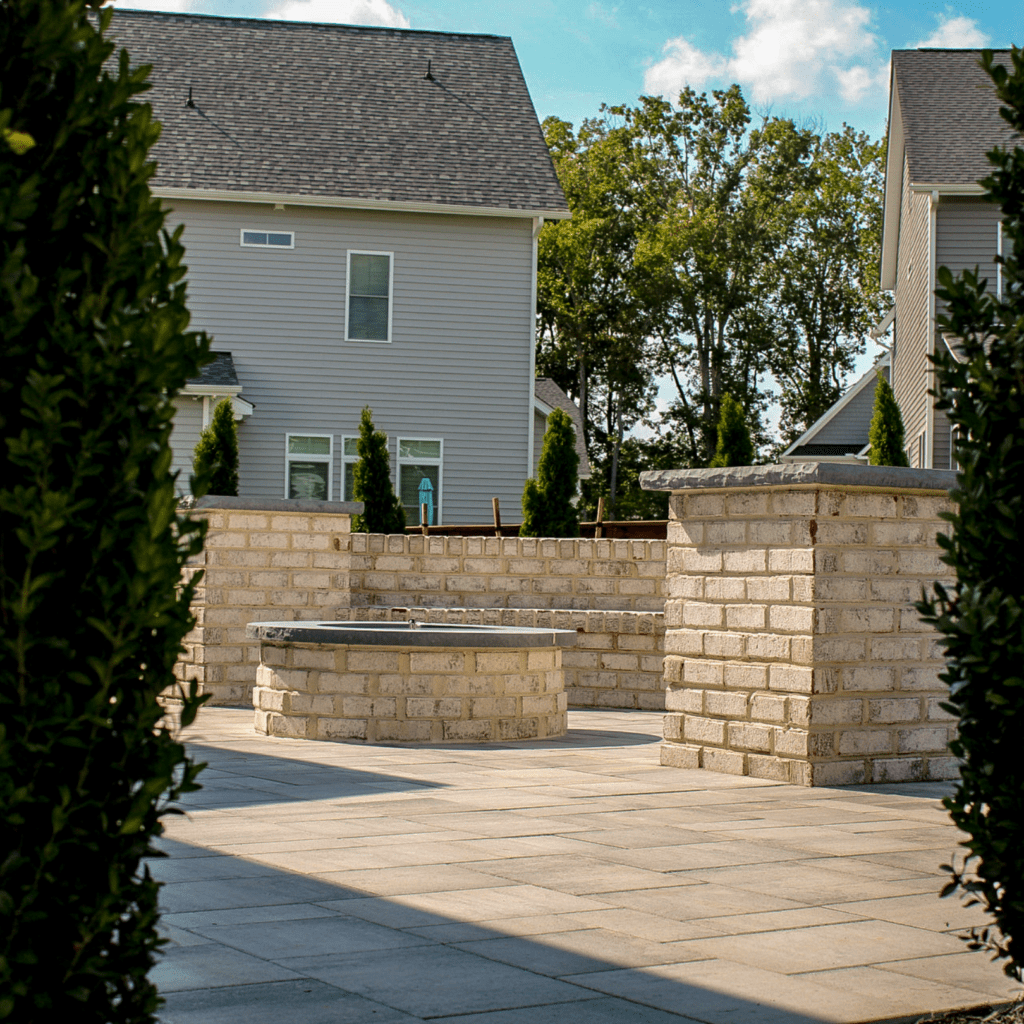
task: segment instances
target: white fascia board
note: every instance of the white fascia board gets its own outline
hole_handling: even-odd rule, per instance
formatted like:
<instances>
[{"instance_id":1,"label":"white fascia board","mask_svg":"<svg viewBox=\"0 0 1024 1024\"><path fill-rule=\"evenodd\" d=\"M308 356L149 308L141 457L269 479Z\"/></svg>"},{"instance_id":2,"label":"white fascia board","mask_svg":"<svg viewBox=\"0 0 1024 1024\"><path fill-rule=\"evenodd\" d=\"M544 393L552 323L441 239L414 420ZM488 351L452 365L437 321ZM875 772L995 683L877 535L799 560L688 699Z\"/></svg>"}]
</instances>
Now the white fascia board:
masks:
<instances>
[{"instance_id":1,"label":"white fascia board","mask_svg":"<svg viewBox=\"0 0 1024 1024\"><path fill-rule=\"evenodd\" d=\"M936 192L942 195L948 195L977 196L984 195L986 190L978 183L941 183L915 182L911 181L908 187L911 191L929 193Z\"/></svg>"},{"instance_id":2,"label":"white fascia board","mask_svg":"<svg viewBox=\"0 0 1024 1024\"><path fill-rule=\"evenodd\" d=\"M896 288L897 264L905 147L902 119L894 68L891 63L890 82L889 123L884 188L882 246L880 276L880 288L889 291Z\"/></svg>"},{"instance_id":3,"label":"white fascia board","mask_svg":"<svg viewBox=\"0 0 1024 1024\"><path fill-rule=\"evenodd\" d=\"M531 219L540 217L549 220L570 219L571 213L567 210L550 210L516 209L422 202L386 201L356 198L245 191L181 188L156 186L151 188L152 195L163 199L270 204L274 205L440 214Z\"/></svg>"},{"instance_id":4,"label":"white fascia board","mask_svg":"<svg viewBox=\"0 0 1024 1024\"><path fill-rule=\"evenodd\" d=\"M247 416L252 415L255 410L255 406L251 403L243 399L239 395L235 395L231 398L236 420L242 420Z\"/></svg>"},{"instance_id":5,"label":"white fascia board","mask_svg":"<svg viewBox=\"0 0 1024 1024\"><path fill-rule=\"evenodd\" d=\"M181 394L207 397L218 396L218 395L226 397L239 395L242 389L240 385L233 386L227 385L200 385L186 384L179 393Z\"/></svg>"},{"instance_id":6,"label":"white fascia board","mask_svg":"<svg viewBox=\"0 0 1024 1024\"><path fill-rule=\"evenodd\" d=\"M534 406L535 410L542 413L546 416L550 415L554 410L555 407L551 406L535 395L534 398Z\"/></svg>"},{"instance_id":7,"label":"white fascia board","mask_svg":"<svg viewBox=\"0 0 1024 1024\"><path fill-rule=\"evenodd\" d=\"M890 364L890 354L887 350L873 365L872 369L866 372L861 378L794 442L786 450L779 459L792 460L792 451L813 439L816 433L832 419L867 386L875 382L875 373L879 368ZM795 461L847 461L845 457L796 456Z\"/></svg>"}]
</instances>

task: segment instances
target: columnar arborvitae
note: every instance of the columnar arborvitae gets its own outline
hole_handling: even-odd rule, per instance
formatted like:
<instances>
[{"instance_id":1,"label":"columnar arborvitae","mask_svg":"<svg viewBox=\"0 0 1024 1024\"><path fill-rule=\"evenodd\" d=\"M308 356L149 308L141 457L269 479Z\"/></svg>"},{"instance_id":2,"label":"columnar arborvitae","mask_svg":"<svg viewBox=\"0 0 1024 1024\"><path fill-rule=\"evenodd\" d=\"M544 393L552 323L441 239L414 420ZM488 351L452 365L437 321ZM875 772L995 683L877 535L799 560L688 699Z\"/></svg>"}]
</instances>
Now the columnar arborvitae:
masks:
<instances>
[{"instance_id":1,"label":"columnar arborvitae","mask_svg":"<svg viewBox=\"0 0 1024 1024\"><path fill-rule=\"evenodd\" d=\"M127 53L108 65L110 10L87 11L83 3L4 0L0 6L0 541L0 891L0 1019L28 1022L73 1021L79 1024L153 1021L159 995L147 976L158 947L157 885L144 865L169 801L194 788L197 770L163 719L157 696L171 685L182 639L191 627L192 584L180 586L185 559L201 549L201 525L178 517L169 443L174 396L207 360L209 341L188 330L181 231L165 232L165 214L147 185L155 167L146 157L160 131L140 96L147 72L130 70ZM182 723L189 724L200 702L192 691L183 702Z\"/></svg>"},{"instance_id":2,"label":"columnar arborvitae","mask_svg":"<svg viewBox=\"0 0 1024 1024\"><path fill-rule=\"evenodd\" d=\"M524 516L519 536L532 537L574 537L579 535L579 512L573 501L577 493L579 458L575 445L575 432L572 420L563 410L555 409L548 417L536 479L528 479L525 484L522 502Z\"/></svg>"},{"instance_id":3,"label":"columnar arborvitae","mask_svg":"<svg viewBox=\"0 0 1024 1024\"><path fill-rule=\"evenodd\" d=\"M708 465L712 467L747 466L752 464L755 452L742 405L727 392L721 400L716 453Z\"/></svg>"},{"instance_id":4,"label":"columnar arborvitae","mask_svg":"<svg viewBox=\"0 0 1024 1024\"><path fill-rule=\"evenodd\" d=\"M237 429L232 402L225 398L216 407L209 426L203 429L195 449L193 466L196 478L205 494L236 496L238 492L239 476L238 469L239 463Z\"/></svg>"},{"instance_id":5,"label":"columnar arborvitae","mask_svg":"<svg viewBox=\"0 0 1024 1024\"><path fill-rule=\"evenodd\" d=\"M1005 959L1004 970L1020 981L1024 972L1024 755L1021 748L1024 720L1024 428L1024 146L989 152L994 171L983 183L989 198L1001 207L1003 219L1002 297L994 295L975 271L954 279L946 268L940 268L938 295L948 303L948 316L940 318L938 326L961 340L963 363L942 352L934 356L937 403L960 433L955 453L960 470L952 496L957 512L946 516L952 526L951 536L937 537L957 578L950 591L936 584L936 598L917 606L942 635L947 661L942 678L950 687L945 709L958 717L958 732L949 749L961 761L959 785L945 803L955 824L967 835L968 864L950 866L952 877L944 895L960 889L965 898L980 903L993 919L994 927L973 930L970 946L984 948ZM1024 133L1024 50L1012 50L1012 74L984 55L982 63L995 82L1002 114L1019 135Z\"/></svg>"},{"instance_id":6,"label":"columnar arborvitae","mask_svg":"<svg viewBox=\"0 0 1024 1024\"><path fill-rule=\"evenodd\" d=\"M391 484L387 435L374 429L371 409L365 406L362 411L357 451L359 459L354 468L354 500L364 502L364 513L353 518L353 529L357 532L384 533L401 533L405 531L406 518L404 509Z\"/></svg>"},{"instance_id":7,"label":"columnar arborvitae","mask_svg":"<svg viewBox=\"0 0 1024 1024\"><path fill-rule=\"evenodd\" d=\"M908 458L904 447L905 435L904 426L900 410L889 382L882 373L878 370L873 413L869 431L870 450L869 455L869 465L908 466Z\"/></svg>"}]
</instances>

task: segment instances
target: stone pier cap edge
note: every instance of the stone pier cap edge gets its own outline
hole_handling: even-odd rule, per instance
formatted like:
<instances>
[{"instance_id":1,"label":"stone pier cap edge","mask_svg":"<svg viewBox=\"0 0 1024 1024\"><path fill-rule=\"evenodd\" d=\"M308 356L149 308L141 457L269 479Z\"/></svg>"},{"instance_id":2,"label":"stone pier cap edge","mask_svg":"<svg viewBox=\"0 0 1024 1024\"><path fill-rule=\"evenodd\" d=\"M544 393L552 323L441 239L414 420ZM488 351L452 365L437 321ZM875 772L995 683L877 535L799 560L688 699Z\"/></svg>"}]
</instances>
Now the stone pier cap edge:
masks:
<instances>
[{"instance_id":1,"label":"stone pier cap edge","mask_svg":"<svg viewBox=\"0 0 1024 1024\"><path fill-rule=\"evenodd\" d=\"M414 628L405 623L334 621L305 622L283 621L275 622L249 623L246 628L246 638L268 642L285 642L309 644L334 644L350 646L403 647L518 648L575 647L578 633L574 630L434 623L418 623Z\"/></svg>"},{"instance_id":2,"label":"stone pier cap edge","mask_svg":"<svg viewBox=\"0 0 1024 1024\"><path fill-rule=\"evenodd\" d=\"M834 487L889 491L905 491L947 493L955 486L958 475L955 471L821 462L715 468L655 470L642 472L640 476L641 487L645 490L679 492L691 490L731 489L771 487Z\"/></svg>"}]
</instances>

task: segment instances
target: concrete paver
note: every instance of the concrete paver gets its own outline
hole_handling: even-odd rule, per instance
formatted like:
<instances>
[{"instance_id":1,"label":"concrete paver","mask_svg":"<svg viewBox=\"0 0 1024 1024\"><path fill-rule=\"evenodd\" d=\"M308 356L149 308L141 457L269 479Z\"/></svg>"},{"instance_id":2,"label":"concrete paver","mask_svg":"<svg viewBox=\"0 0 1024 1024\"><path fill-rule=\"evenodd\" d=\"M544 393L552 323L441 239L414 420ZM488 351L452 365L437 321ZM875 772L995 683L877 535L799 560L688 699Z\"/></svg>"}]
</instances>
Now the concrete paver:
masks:
<instances>
[{"instance_id":1,"label":"concrete paver","mask_svg":"<svg viewBox=\"0 0 1024 1024\"><path fill-rule=\"evenodd\" d=\"M257 737L247 709L205 709L187 735L196 758L209 762L202 792L188 796L186 817L169 819L161 844L170 858L155 861L168 944L154 976L168 998L162 1024L415 1024L429 1019L454 1024L726 1024L842 1024L903 1018L1013 997L1018 990L983 953L968 953L954 934L980 919L936 895L959 838L938 801L949 789L941 784L804 790L763 781L661 767L657 762L662 716L645 712L572 711L564 739L485 747L370 747Z\"/></svg>"}]
</instances>

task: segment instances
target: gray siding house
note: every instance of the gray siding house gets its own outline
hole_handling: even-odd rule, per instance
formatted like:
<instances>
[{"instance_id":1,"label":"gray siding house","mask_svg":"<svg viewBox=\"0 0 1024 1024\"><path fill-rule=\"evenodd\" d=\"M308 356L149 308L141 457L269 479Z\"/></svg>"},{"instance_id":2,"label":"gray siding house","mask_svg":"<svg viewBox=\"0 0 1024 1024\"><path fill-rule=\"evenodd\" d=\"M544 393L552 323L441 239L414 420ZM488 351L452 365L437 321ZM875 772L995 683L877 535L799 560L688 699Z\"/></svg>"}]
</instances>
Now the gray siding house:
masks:
<instances>
[{"instance_id":1,"label":"gray siding house","mask_svg":"<svg viewBox=\"0 0 1024 1024\"><path fill-rule=\"evenodd\" d=\"M183 223L192 326L210 331L219 360L180 395L172 443L184 491L194 442L216 396L232 397L239 426L241 495L254 497L350 499L360 412L367 404L388 439L395 483L412 522L426 500L434 524L486 521L494 495L509 509L517 508L535 460L534 326L537 235L545 219L569 216L511 41L500 37L117 10L111 31L135 64L152 64L150 101L164 129L153 153L159 167L151 185L170 210L169 224Z\"/></svg>"},{"instance_id":2,"label":"gray siding house","mask_svg":"<svg viewBox=\"0 0 1024 1024\"><path fill-rule=\"evenodd\" d=\"M944 265L954 272L978 268L992 290L1000 287L995 256L1001 251L1000 210L983 199L979 181L991 171L985 155L991 148L1021 143L998 113L999 104L988 76L978 67L979 50L910 50L893 51L881 272L882 288L894 292L895 314L891 381L905 423L908 458L912 467L952 469L950 423L927 394L933 383L928 354L947 344L955 352L955 340L941 336L935 322L943 307L934 295L937 268ZM1009 63L1007 51L996 51L997 60Z\"/></svg>"}]
</instances>

